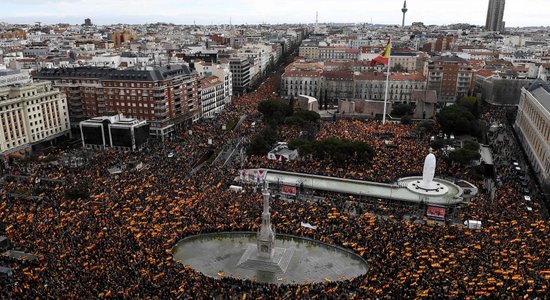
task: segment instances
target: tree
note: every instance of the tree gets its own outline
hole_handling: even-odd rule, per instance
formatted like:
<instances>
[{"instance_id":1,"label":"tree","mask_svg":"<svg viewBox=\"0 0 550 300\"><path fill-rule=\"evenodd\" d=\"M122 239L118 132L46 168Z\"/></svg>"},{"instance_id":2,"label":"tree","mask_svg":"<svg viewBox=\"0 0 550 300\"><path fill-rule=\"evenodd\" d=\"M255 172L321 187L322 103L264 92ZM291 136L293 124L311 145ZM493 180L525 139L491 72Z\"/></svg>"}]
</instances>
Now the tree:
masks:
<instances>
[{"instance_id":1,"label":"tree","mask_svg":"<svg viewBox=\"0 0 550 300\"><path fill-rule=\"evenodd\" d=\"M413 111L413 107L409 104L404 104L400 103L393 106L392 112L392 116L399 117L401 117L412 113Z\"/></svg>"},{"instance_id":2,"label":"tree","mask_svg":"<svg viewBox=\"0 0 550 300\"><path fill-rule=\"evenodd\" d=\"M343 140L332 137L317 141L310 141L303 139L292 140L289 144L289 148L294 149L298 149L301 156L303 157L312 156L318 159L328 159L333 161L334 163L341 164L349 162L365 163L371 161L374 155L374 150L370 145L359 141Z\"/></svg>"},{"instance_id":3,"label":"tree","mask_svg":"<svg viewBox=\"0 0 550 300\"><path fill-rule=\"evenodd\" d=\"M480 118L480 112L481 110L480 103L477 98L478 97L469 96L465 96L463 97L457 101L457 104L464 107L470 111L476 118Z\"/></svg>"},{"instance_id":4,"label":"tree","mask_svg":"<svg viewBox=\"0 0 550 300\"><path fill-rule=\"evenodd\" d=\"M286 117L292 115L292 109L289 105L284 103L281 101L274 99L270 99L265 101L260 102L258 106L258 110L262 113L264 118L266 122L272 125L276 125L280 124L284 121Z\"/></svg>"},{"instance_id":5,"label":"tree","mask_svg":"<svg viewBox=\"0 0 550 300\"><path fill-rule=\"evenodd\" d=\"M461 148L465 149L469 151L479 152L480 146L481 145L477 142L472 140L467 140L463 142L463 147Z\"/></svg>"},{"instance_id":6,"label":"tree","mask_svg":"<svg viewBox=\"0 0 550 300\"><path fill-rule=\"evenodd\" d=\"M252 155L266 155L270 151L271 151L273 146L277 140L277 132L275 128L268 126L263 131L259 133L255 136L250 144L247 149L247 154Z\"/></svg>"},{"instance_id":7,"label":"tree","mask_svg":"<svg viewBox=\"0 0 550 300\"><path fill-rule=\"evenodd\" d=\"M285 123L287 124L294 125L298 125L302 126L308 123L316 123L320 120L320 116L317 112L304 110L297 110L290 116L285 119Z\"/></svg>"},{"instance_id":8,"label":"tree","mask_svg":"<svg viewBox=\"0 0 550 300\"><path fill-rule=\"evenodd\" d=\"M412 120L411 116L407 115L406 115L401 118L401 124L408 125L412 124Z\"/></svg>"},{"instance_id":9,"label":"tree","mask_svg":"<svg viewBox=\"0 0 550 300\"><path fill-rule=\"evenodd\" d=\"M479 160L481 156L479 152L480 146L478 142L470 140L463 141L463 147L460 149L449 153L449 159L454 162L456 162L462 165L468 165L471 161L475 160Z\"/></svg>"},{"instance_id":10,"label":"tree","mask_svg":"<svg viewBox=\"0 0 550 300\"><path fill-rule=\"evenodd\" d=\"M474 160L479 160L481 156L479 152L471 151L463 148L458 150L449 153L449 159L454 162L456 162L462 165L466 165L473 161Z\"/></svg>"},{"instance_id":11,"label":"tree","mask_svg":"<svg viewBox=\"0 0 550 300\"><path fill-rule=\"evenodd\" d=\"M435 150L439 150L448 145L449 145L450 141L440 139L442 140L435 140L430 143L430 147L434 149Z\"/></svg>"},{"instance_id":12,"label":"tree","mask_svg":"<svg viewBox=\"0 0 550 300\"><path fill-rule=\"evenodd\" d=\"M458 105L452 105L442 109L437 115L437 120L441 127L443 132L450 134L460 135L463 134L468 134L479 137L481 133L479 122L475 117L469 110L462 106Z\"/></svg>"}]
</instances>

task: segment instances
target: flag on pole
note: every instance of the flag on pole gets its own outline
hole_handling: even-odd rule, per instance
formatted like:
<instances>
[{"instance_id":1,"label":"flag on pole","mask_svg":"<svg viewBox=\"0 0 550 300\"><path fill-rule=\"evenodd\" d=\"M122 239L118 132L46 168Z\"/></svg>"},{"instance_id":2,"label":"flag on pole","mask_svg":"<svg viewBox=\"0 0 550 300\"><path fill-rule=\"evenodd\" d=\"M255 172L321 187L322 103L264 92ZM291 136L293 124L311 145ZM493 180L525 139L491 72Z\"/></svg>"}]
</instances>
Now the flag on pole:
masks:
<instances>
[{"instance_id":1,"label":"flag on pole","mask_svg":"<svg viewBox=\"0 0 550 300\"><path fill-rule=\"evenodd\" d=\"M384 65L387 65L389 60L391 49L391 39L389 39L384 51L378 56L371 61L371 67L375 66L378 63L380 63Z\"/></svg>"}]
</instances>

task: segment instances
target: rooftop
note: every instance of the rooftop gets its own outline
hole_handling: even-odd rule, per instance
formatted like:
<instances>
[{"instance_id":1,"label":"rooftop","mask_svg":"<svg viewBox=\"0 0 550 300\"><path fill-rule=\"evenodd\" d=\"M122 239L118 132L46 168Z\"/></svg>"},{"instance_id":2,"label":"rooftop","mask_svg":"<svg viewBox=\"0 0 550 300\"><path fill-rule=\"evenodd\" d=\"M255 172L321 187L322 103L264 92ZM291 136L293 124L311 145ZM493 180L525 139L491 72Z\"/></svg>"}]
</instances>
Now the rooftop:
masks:
<instances>
[{"instance_id":1,"label":"rooftop","mask_svg":"<svg viewBox=\"0 0 550 300\"><path fill-rule=\"evenodd\" d=\"M40 79L63 78L94 78L108 80L124 80L147 81L162 81L178 75L187 75L191 74L190 68L186 65L167 65L169 66L157 67L152 70L143 70L133 69L119 70L110 68L92 67L65 68L49 69L43 69L35 76Z\"/></svg>"},{"instance_id":2,"label":"rooftop","mask_svg":"<svg viewBox=\"0 0 550 300\"><path fill-rule=\"evenodd\" d=\"M550 85L547 83L539 79L539 80L535 81L528 89L528 90L538 101L546 110L548 112L550 112Z\"/></svg>"}]
</instances>

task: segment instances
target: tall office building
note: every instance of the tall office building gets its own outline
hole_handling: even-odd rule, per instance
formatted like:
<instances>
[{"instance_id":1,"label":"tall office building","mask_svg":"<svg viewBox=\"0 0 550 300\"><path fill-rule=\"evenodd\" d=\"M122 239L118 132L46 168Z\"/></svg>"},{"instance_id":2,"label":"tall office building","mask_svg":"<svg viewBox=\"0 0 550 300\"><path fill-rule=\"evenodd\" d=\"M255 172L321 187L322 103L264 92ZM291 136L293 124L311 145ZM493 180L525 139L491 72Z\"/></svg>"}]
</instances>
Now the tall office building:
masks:
<instances>
[{"instance_id":1,"label":"tall office building","mask_svg":"<svg viewBox=\"0 0 550 300\"><path fill-rule=\"evenodd\" d=\"M503 19L505 4L505 0L489 0L489 4L486 22L486 30L491 31L498 31L503 32L505 28L504 24Z\"/></svg>"}]
</instances>

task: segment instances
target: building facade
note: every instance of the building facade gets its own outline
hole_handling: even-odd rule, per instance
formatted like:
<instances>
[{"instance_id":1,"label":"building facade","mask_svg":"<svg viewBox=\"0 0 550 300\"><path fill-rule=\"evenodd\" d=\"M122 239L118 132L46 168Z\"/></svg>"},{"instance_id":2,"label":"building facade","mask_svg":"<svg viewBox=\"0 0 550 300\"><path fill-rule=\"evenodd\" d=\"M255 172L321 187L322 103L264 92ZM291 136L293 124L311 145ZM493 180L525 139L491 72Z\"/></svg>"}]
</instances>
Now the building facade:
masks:
<instances>
[{"instance_id":1,"label":"building facade","mask_svg":"<svg viewBox=\"0 0 550 300\"><path fill-rule=\"evenodd\" d=\"M198 75L186 65L170 65L163 67L158 67L147 70L121 70L92 67L71 68L63 69L45 69L38 73L37 78L51 80L58 87L66 93L69 104L69 110L72 124L78 127L80 122L87 119L104 115L110 115L122 113L130 118L147 121L150 125L151 135L161 137L171 134L178 127L184 126L199 119L199 98Z\"/></svg>"},{"instance_id":2,"label":"building facade","mask_svg":"<svg viewBox=\"0 0 550 300\"><path fill-rule=\"evenodd\" d=\"M150 132L147 122L125 117L121 114L118 115L97 117L80 122L80 128L83 147L87 149L104 150L110 148L125 151L134 151L142 149L148 141Z\"/></svg>"},{"instance_id":3,"label":"building facade","mask_svg":"<svg viewBox=\"0 0 550 300\"><path fill-rule=\"evenodd\" d=\"M307 44L299 47L299 56L305 58L305 59L318 60L319 58L319 46L315 45L307 45Z\"/></svg>"},{"instance_id":4,"label":"building facade","mask_svg":"<svg viewBox=\"0 0 550 300\"><path fill-rule=\"evenodd\" d=\"M11 70L0 70L0 88L3 87L17 85L26 85L32 83L32 80L30 76L26 74L20 73L19 71Z\"/></svg>"},{"instance_id":5,"label":"building facade","mask_svg":"<svg viewBox=\"0 0 550 300\"><path fill-rule=\"evenodd\" d=\"M319 60L332 60L351 61L355 61L359 59L360 53L358 49L349 48L343 47L335 47L323 46L319 48Z\"/></svg>"},{"instance_id":6,"label":"building facade","mask_svg":"<svg viewBox=\"0 0 550 300\"><path fill-rule=\"evenodd\" d=\"M505 28L505 22L504 24L503 19L505 4L505 0L490 0L489 3L486 22L486 31L495 31L504 32Z\"/></svg>"},{"instance_id":7,"label":"building facade","mask_svg":"<svg viewBox=\"0 0 550 300\"><path fill-rule=\"evenodd\" d=\"M531 85L528 89L523 88L522 90L518 112L515 124L515 128L523 147L538 178L542 183L546 183L550 182L550 86L542 80L538 80Z\"/></svg>"},{"instance_id":8,"label":"building facade","mask_svg":"<svg viewBox=\"0 0 550 300\"><path fill-rule=\"evenodd\" d=\"M435 90L438 96L439 102L446 103L453 103L460 98L471 94L473 82L473 73L472 68L468 62L461 58L455 56L453 57L437 57L431 60L428 65L427 88L430 90Z\"/></svg>"},{"instance_id":9,"label":"building facade","mask_svg":"<svg viewBox=\"0 0 550 300\"><path fill-rule=\"evenodd\" d=\"M200 91L200 96L201 118L210 118L215 116L215 114L221 112L225 107L226 102L225 101L224 82L215 76L211 76L201 80L200 83L201 88Z\"/></svg>"},{"instance_id":10,"label":"building facade","mask_svg":"<svg viewBox=\"0 0 550 300\"><path fill-rule=\"evenodd\" d=\"M250 85L251 80L250 67L250 63L248 59L243 57L231 57L230 60L230 70L232 74L233 86L233 91L239 94L245 93L248 89Z\"/></svg>"},{"instance_id":11,"label":"building facade","mask_svg":"<svg viewBox=\"0 0 550 300\"><path fill-rule=\"evenodd\" d=\"M292 68L288 68L282 77L281 86L281 96L291 97L295 98L302 95L314 97L319 100L321 105L334 104L338 103L338 100L384 100L386 83L386 74L379 72L370 72L336 71L323 71L318 64L310 64L306 67L300 69ZM395 103L415 103L411 93L418 90L422 91L426 89L426 80L424 76L418 73L411 74L405 73L391 73L389 82L388 99Z\"/></svg>"},{"instance_id":12,"label":"building facade","mask_svg":"<svg viewBox=\"0 0 550 300\"><path fill-rule=\"evenodd\" d=\"M5 154L20 152L28 152L32 150L32 146L45 142L70 133L68 110L67 102L64 94L57 89L54 89L50 82L39 82L21 86L8 86L0 87L0 119L2 123L2 129L0 132L0 153Z\"/></svg>"}]
</instances>

